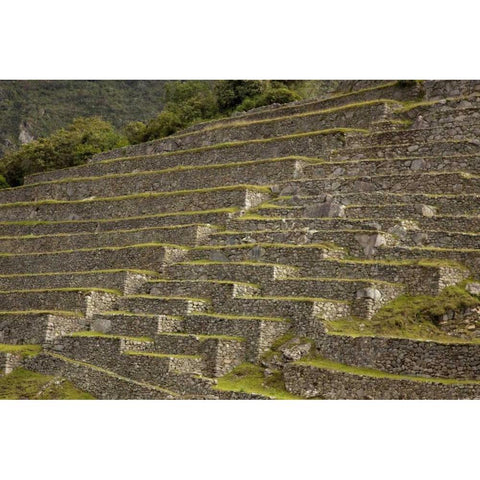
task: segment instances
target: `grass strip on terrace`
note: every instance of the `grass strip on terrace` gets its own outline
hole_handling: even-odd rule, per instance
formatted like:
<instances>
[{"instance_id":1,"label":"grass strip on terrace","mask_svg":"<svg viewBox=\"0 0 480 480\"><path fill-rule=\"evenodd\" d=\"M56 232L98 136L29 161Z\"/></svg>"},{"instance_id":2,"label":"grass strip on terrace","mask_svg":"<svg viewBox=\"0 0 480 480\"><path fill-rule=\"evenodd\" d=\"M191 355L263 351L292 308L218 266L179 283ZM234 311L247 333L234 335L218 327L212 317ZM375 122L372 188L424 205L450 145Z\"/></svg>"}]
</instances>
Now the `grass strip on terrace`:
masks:
<instances>
[{"instance_id":1,"label":"grass strip on terrace","mask_svg":"<svg viewBox=\"0 0 480 480\"><path fill-rule=\"evenodd\" d=\"M1 252L0 257L10 257L50 255L81 252L85 252L101 250L114 251L131 248L149 248L153 247L164 248L172 248L182 250L187 250L188 247L179 245L175 245L162 243L153 243L138 244L125 246L103 247L89 248L85 248L55 251L51 252L41 252L19 253L7 253Z\"/></svg>"},{"instance_id":2,"label":"grass strip on terrace","mask_svg":"<svg viewBox=\"0 0 480 480\"><path fill-rule=\"evenodd\" d=\"M337 282L354 283L358 282L372 284L376 285L395 286L399 286L403 284L396 282L392 282L380 280L372 278L353 278L345 277L347 278L335 277L289 277L287 278L279 278L275 280L279 282L288 281L299 281L297 282L305 281L328 282Z\"/></svg>"},{"instance_id":3,"label":"grass strip on terrace","mask_svg":"<svg viewBox=\"0 0 480 480\"><path fill-rule=\"evenodd\" d=\"M278 248L301 249L305 249L344 250L343 248L328 242L322 243L300 244L281 243L263 242L259 242L255 243L247 243L235 245L204 245L192 247L188 247L190 251L215 250L242 249L250 249L256 246L268 248Z\"/></svg>"},{"instance_id":4,"label":"grass strip on terrace","mask_svg":"<svg viewBox=\"0 0 480 480\"><path fill-rule=\"evenodd\" d=\"M81 318L84 316L80 312L76 311L51 310L50 310L14 310L10 311L0 311L0 316L14 315L14 316L37 315L52 315L66 317L70 317Z\"/></svg>"},{"instance_id":5,"label":"grass strip on terrace","mask_svg":"<svg viewBox=\"0 0 480 480\"><path fill-rule=\"evenodd\" d=\"M302 360L294 362L294 364L314 367L327 370L361 376L376 378L382 378L394 380L405 380L423 383L454 384L471 384L480 385L480 380L465 380L430 377L425 377L406 375L391 374L382 371L364 367L356 367L320 358L302 361Z\"/></svg>"},{"instance_id":6,"label":"grass strip on terrace","mask_svg":"<svg viewBox=\"0 0 480 480\"><path fill-rule=\"evenodd\" d=\"M87 292L85 293L93 292L108 293L116 295L121 295L121 291L114 289L110 289L91 287L62 287L58 288L48 288L26 289L10 290L0 291L0 295L10 294L25 293L37 293L60 292Z\"/></svg>"},{"instance_id":7,"label":"grass strip on terrace","mask_svg":"<svg viewBox=\"0 0 480 480\"><path fill-rule=\"evenodd\" d=\"M80 332L75 332L68 335L70 337L86 337L105 338L112 339L133 341L140 342L153 342L153 338L145 336L143 337L138 337L126 336L110 334L106 334L101 332L91 331L78 331Z\"/></svg>"},{"instance_id":8,"label":"grass strip on terrace","mask_svg":"<svg viewBox=\"0 0 480 480\"><path fill-rule=\"evenodd\" d=\"M24 240L43 238L90 236L108 235L115 234L123 234L153 231L164 231L184 229L195 227L209 227L216 230L221 230L221 227L213 225L197 223L195 224L183 224L154 227L147 227L128 229L123 229L107 230L99 232L70 232L50 234L43 234L37 235L33 234L16 236L0 236L0 240Z\"/></svg>"},{"instance_id":9,"label":"grass strip on terrace","mask_svg":"<svg viewBox=\"0 0 480 480\"><path fill-rule=\"evenodd\" d=\"M148 352L129 350L122 352L123 355L136 356L144 356L157 358L180 359L202 359L201 355L176 354L169 354L153 352Z\"/></svg>"},{"instance_id":10,"label":"grass strip on terrace","mask_svg":"<svg viewBox=\"0 0 480 480\"><path fill-rule=\"evenodd\" d=\"M263 321L284 322L289 323L290 321L288 318L280 317L256 316L254 315L243 315L227 314L215 312L216 313L202 312L191 312L188 316L197 316L222 319L248 321L248 320L257 321Z\"/></svg>"},{"instance_id":11,"label":"grass strip on terrace","mask_svg":"<svg viewBox=\"0 0 480 480\"><path fill-rule=\"evenodd\" d=\"M192 297L182 296L175 296L177 295L169 296L162 296L143 294L133 294L131 295L126 295L122 296L122 299L134 299L138 298L160 300L166 301L173 300L180 300L198 302L208 304L212 304L210 299Z\"/></svg>"},{"instance_id":12,"label":"grass strip on terrace","mask_svg":"<svg viewBox=\"0 0 480 480\"><path fill-rule=\"evenodd\" d=\"M171 337L180 337L182 338L193 337L200 340L202 342L209 340L220 340L231 341L244 342L247 340L243 337L217 334L206 335L208 334L183 333L177 332L161 332L156 335L156 337L164 337L162 336Z\"/></svg>"},{"instance_id":13,"label":"grass strip on terrace","mask_svg":"<svg viewBox=\"0 0 480 480\"><path fill-rule=\"evenodd\" d=\"M268 300L294 302L305 302L316 303L314 302L323 303L347 304L351 303L346 300L341 300L325 298L315 297L293 296L267 296L263 295L259 296L247 295L235 296L236 299L257 300Z\"/></svg>"},{"instance_id":14,"label":"grass strip on terrace","mask_svg":"<svg viewBox=\"0 0 480 480\"><path fill-rule=\"evenodd\" d=\"M147 270L127 269L111 269L107 270L78 271L62 272L56 272L24 273L4 274L0 274L0 278L12 278L25 277L50 276L87 275L107 274L126 273L131 273L144 275L153 276L159 275L159 273L154 271Z\"/></svg>"},{"instance_id":15,"label":"grass strip on terrace","mask_svg":"<svg viewBox=\"0 0 480 480\"><path fill-rule=\"evenodd\" d=\"M147 283L157 284L160 283L182 283L187 284L191 283L200 284L209 284L232 285L236 285L257 288L260 286L254 283L238 281L228 280L204 279L166 279L162 278L160 279L155 279L147 280Z\"/></svg>"},{"instance_id":16,"label":"grass strip on terrace","mask_svg":"<svg viewBox=\"0 0 480 480\"><path fill-rule=\"evenodd\" d=\"M102 219L72 220L44 221L39 220L21 221L0 221L0 225L16 225L27 226L48 225L71 224L112 223L113 222L150 219L183 216L198 215L219 214L223 213L232 214L240 211L240 207L228 207L226 208L190 211L170 212L140 216L122 217L117 217Z\"/></svg>"},{"instance_id":17,"label":"grass strip on terrace","mask_svg":"<svg viewBox=\"0 0 480 480\"><path fill-rule=\"evenodd\" d=\"M37 344L23 344L19 345L5 344L0 344L0 353L8 353L19 354L23 356L33 356L37 354L42 350L42 346Z\"/></svg>"}]
</instances>

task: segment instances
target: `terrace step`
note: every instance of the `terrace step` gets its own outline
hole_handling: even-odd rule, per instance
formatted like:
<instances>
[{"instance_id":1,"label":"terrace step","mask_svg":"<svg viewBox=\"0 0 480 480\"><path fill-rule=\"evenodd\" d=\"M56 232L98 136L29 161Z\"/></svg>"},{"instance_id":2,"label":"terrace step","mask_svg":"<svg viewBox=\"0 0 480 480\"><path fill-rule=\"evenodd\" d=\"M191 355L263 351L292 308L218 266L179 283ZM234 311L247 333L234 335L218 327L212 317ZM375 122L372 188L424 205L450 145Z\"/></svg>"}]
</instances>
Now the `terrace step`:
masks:
<instances>
[{"instance_id":1,"label":"terrace step","mask_svg":"<svg viewBox=\"0 0 480 480\"><path fill-rule=\"evenodd\" d=\"M149 277L159 275L154 272L133 270L107 270L103 271L63 272L20 274L0 275L0 290L18 290L52 288L79 288L83 289L92 288L102 288L112 290L117 290L124 294L129 294L138 293Z\"/></svg>"},{"instance_id":2,"label":"terrace step","mask_svg":"<svg viewBox=\"0 0 480 480\"><path fill-rule=\"evenodd\" d=\"M326 258L343 258L346 254L341 248L331 245L317 244L302 245L286 244L258 243L247 243L247 244L227 246L203 246L190 249L184 258L183 261L208 260L230 262L257 261L269 263L285 264L295 266L306 265L314 263L319 260Z\"/></svg>"},{"instance_id":3,"label":"terrace step","mask_svg":"<svg viewBox=\"0 0 480 480\"><path fill-rule=\"evenodd\" d=\"M295 362L286 366L284 370L285 385L289 392L308 398L341 399L449 399L480 398L480 382L410 376L394 375L372 369L353 367L325 360L306 362Z\"/></svg>"},{"instance_id":4,"label":"terrace step","mask_svg":"<svg viewBox=\"0 0 480 480\"><path fill-rule=\"evenodd\" d=\"M259 356L268 349L275 340L286 332L290 328L290 323L284 319L278 318L251 316L228 315L223 313L216 313L212 314L198 314L185 316L182 322L182 331L185 333L199 335L222 335L237 337L244 337L246 342L245 347L244 354L247 361L258 360Z\"/></svg>"},{"instance_id":5,"label":"terrace step","mask_svg":"<svg viewBox=\"0 0 480 480\"><path fill-rule=\"evenodd\" d=\"M2 311L10 311L14 312L18 310L19 306L26 311L53 311L57 310L70 312L89 317L96 308L100 305L108 305L114 302L118 292L102 289L90 290L92 289L67 289L62 289L15 290L0 292L0 303Z\"/></svg>"},{"instance_id":6,"label":"terrace step","mask_svg":"<svg viewBox=\"0 0 480 480\"><path fill-rule=\"evenodd\" d=\"M43 374L56 375L66 378L79 388L91 394L96 398L101 399L174 399L180 397L177 393L143 382L136 381L117 374L107 369L100 368L85 362L76 361L62 355L45 352L28 361L27 368Z\"/></svg>"},{"instance_id":7,"label":"terrace step","mask_svg":"<svg viewBox=\"0 0 480 480\"><path fill-rule=\"evenodd\" d=\"M142 269L159 271L166 262L180 260L186 253L179 246L169 247L159 244L146 244L121 247L105 247L94 249L86 249L20 254L0 254L0 270L6 274L61 272L103 270L107 264L111 269Z\"/></svg>"},{"instance_id":8,"label":"terrace step","mask_svg":"<svg viewBox=\"0 0 480 480\"><path fill-rule=\"evenodd\" d=\"M305 229L283 230L258 230L238 232L239 231L228 231L212 234L210 238L210 245L231 245L247 243L272 243L302 245L328 243L333 243L348 250L351 255L372 257L374 255L378 246L386 244L389 245L395 245L399 242L395 237L388 233L376 230L369 230L363 229L353 230L317 230L306 228Z\"/></svg>"},{"instance_id":9,"label":"terrace step","mask_svg":"<svg viewBox=\"0 0 480 480\"><path fill-rule=\"evenodd\" d=\"M378 145L393 145L406 143L415 144L430 143L443 140L462 140L474 138L480 134L480 118L470 118L464 114L463 121L452 124L446 124L439 126L433 124L426 128L417 128L413 127L405 130L385 131L379 131L373 132L368 135L359 135L353 134L348 137L345 147L348 149L366 147Z\"/></svg>"},{"instance_id":10,"label":"terrace step","mask_svg":"<svg viewBox=\"0 0 480 480\"><path fill-rule=\"evenodd\" d=\"M0 237L0 251L4 252L25 253L54 252L62 250L90 249L95 248L125 246L145 243L171 244L175 243L185 246L195 246L205 240L212 233L218 229L210 225L181 225L168 227L158 227L128 230L116 230L94 233L89 233L54 234L42 236L35 236L31 235L20 237Z\"/></svg>"},{"instance_id":11,"label":"terrace step","mask_svg":"<svg viewBox=\"0 0 480 480\"><path fill-rule=\"evenodd\" d=\"M422 156L447 155L472 155L480 153L480 148L473 134L470 138L461 140L444 140L432 142L419 142L418 144L406 143L379 145L364 147L339 149L331 154L329 158L333 161L349 160L369 158L393 158L413 156L414 157Z\"/></svg>"},{"instance_id":12,"label":"terrace step","mask_svg":"<svg viewBox=\"0 0 480 480\"><path fill-rule=\"evenodd\" d=\"M410 100L417 100L421 95L421 87L418 85L411 85L399 88L397 81L390 82L381 82L377 85L346 92L341 90L319 99L294 102L284 105L275 104L246 111L246 112L236 112L232 117L214 121L197 124L192 126L185 130L185 132L192 132L216 126L225 126L234 124L238 122L273 118L294 115L319 110L334 108L344 105L360 103L372 100L387 98L405 101Z\"/></svg>"},{"instance_id":13,"label":"terrace step","mask_svg":"<svg viewBox=\"0 0 480 480\"><path fill-rule=\"evenodd\" d=\"M264 187L239 185L228 187L217 187L210 189L202 189L166 192L139 193L125 196L97 197L86 198L79 200L51 200L37 201L33 199L16 203L0 204L0 215L13 219L26 218L32 221L73 221L86 220L102 222L149 216L161 218L162 213L167 216L184 214L189 211L216 209L221 204L224 210L228 208L248 209L266 200L270 197L269 189Z\"/></svg>"},{"instance_id":14,"label":"terrace step","mask_svg":"<svg viewBox=\"0 0 480 480\"><path fill-rule=\"evenodd\" d=\"M354 129L338 129L312 130L297 134L264 139L258 139L226 143L218 143L213 145L187 150L178 150L155 154L152 147L154 143L135 145L132 149L135 154L125 157L118 149L107 153L116 156L106 161L92 162L71 168L38 174L25 179L25 185L30 188L35 183L59 181L66 179L93 177L98 177L114 174L126 174L134 172L150 171L179 168L183 165L194 169L195 165L207 168L214 164L232 164L271 158L290 156L294 151L297 156L317 157L329 153L332 149L344 146L346 132L352 132ZM18 189L8 189L12 192Z\"/></svg>"},{"instance_id":15,"label":"terrace step","mask_svg":"<svg viewBox=\"0 0 480 480\"><path fill-rule=\"evenodd\" d=\"M307 277L305 278L298 278L278 279L262 287L262 295L268 296L287 297L315 297L327 299L338 300L354 301L359 292L368 289L375 289L378 293L380 298L378 301L379 305L387 303L404 291L403 285L396 283L390 283L382 281L367 279L337 278L315 278Z\"/></svg>"},{"instance_id":16,"label":"terrace step","mask_svg":"<svg viewBox=\"0 0 480 480\"><path fill-rule=\"evenodd\" d=\"M375 192L354 192L346 194L332 194L332 200L342 205L348 206L389 205L401 205L407 203L419 206L426 205L433 209L435 213L440 215L449 214L461 214L470 213L479 209L480 201L480 195L476 194L433 194L411 193ZM298 206L305 208L303 215L306 215L311 210L325 202L325 195L310 196L280 197L273 203L279 207Z\"/></svg>"},{"instance_id":17,"label":"terrace step","mask_svg":"<svg viewBox=\"0 0 480 480\"><path fill-rule=\"evenodd\" d=\"M193 312L201 312L207 310L210 302L206 299L200 298L165 296L141 295L127 295L119 298L115 304L115 309L128 312L135 313L161 315L187 315Z\"/></svg>"},{"instance_id":18,"label":"terrace step","mask_svg":"<svg viewBox=\"0 0 480 480\"><path fill-rule=\"evenodd\" d=\"M448 342L371 336L354 336L338 334L323 334L318 336L316 340L317 350L321 357L332 361L362 368L370 368L398 375L411 375L424 377L480 380L480 364L479 360L480 343L463 341L452 339Z\"/></svg>"},{"instance_id":19,"label":"terrace step","mask_svg":"<svg viewBox=\"0 0 480 480\"><path fill-rule=\"evenodd\" d=\"M47 200L83 200L97 195L100 190L103 197L119 197L144 193L181 191L198 189L200 184L204 190L228 186L241 186L245 184L258 185L263 185L282 181L296 177L301 164L301 157L280 157L233 163L225 163L195 166L182 166L172 169L144 170L133 172L91 177L67 178L62 181L56 181L0 190L0 203L4 205L0 210L0 218L4 220L12 219L5 210L5 205L21 202L29 198L36 201Z\"/></svg>"},{"instance_id":20,"label":"terrace step","mask_svg":"<svg viewBox=\"0 0 480 480\"><path fill-rule=\"evenodd\" d=\"M356 160L328 161L320 161L302 166L302 175L304 178L358 176L369 176L398 174L404 172L408 174L412 172L429 172L460 171L478 175L480 171L478 159L480 155L453 155L419 156L392 158L368 158Z\"/></svg>"},{"instance_id":21,"label":"terrace step","mask_svg":"<svg viewBox=\"0 0 480 480\"><path fill-rule=\"evenodd\" d=\"M145 293L154 296L183 296L188 295L198 297L205 297L217 304L222 304L229 301L232 298L239 295L251 295L258 293L259 289L255 284L236 281L210 280L186 280L156 279L145 284Z\"/></svg>"},{"instance_id":22,"label":"terrace step","mask_svg":"<svg viewBox=\"0 0 480 480\"><path fill-rule=\"evenodd\" d=\"M223 225L239 212L239 208L222 208L224 209L177 212L154 215L150 215L135 217L126 217L84 220L72 220L50 221L35 220L17 221L0 221L3 235L8 236L43 235L51 235L83 232L94 233L116 230L126 230L146 228L153 228L163 226L189 225L196 224L212 224L218 226Z\"/></svg>"},{"instance_id":23,"label":"terrace step","mask_svg":"<svg viewBox=\"0 0 480 480\"><path fill-rule=\"evenodd\" d=\"M321 193L339 193L343 194L357 192L363 192L386 191L408 193L423 193L427 194L440 193L445 194L474 193L478 192L480 177L459 172L449 172L415 172L389 175L338 177L334 179L317 179L295 180L281 185L288 188L294 195L317 195Z\"/></svg>"},{"instance_id":24,"label":"terrace step","mask_svg":"<svg viewBox=\"0 0 480 480\"><path fill-rule=\"evenodd\" d=\"M434 262L407 260L403 261L373 260L345 260L325 259L312 266L298 268L295 274L298 278L312 276L317 277L343 278L380 280L392 283L403 284L407 292L413 295L437 295L447 286L456 284L469 276L468 269L452 263L438 261Z\"/></svg>"},{"instance_id":25,"label":"terrace step","mask_svg":"<svg viewBox=\"0 0 480 480\"><path fill-rule=\"evenodd\" d=\"M162 273L167 277L173 279L213 280L230 281L243 281L247 280L254 283L270 282L279 276L294 275L297 269L290 266L257 262L226 262L204 261L197 262L193 261L173 264L165 267Z\"/></svg>"}]
</instances>

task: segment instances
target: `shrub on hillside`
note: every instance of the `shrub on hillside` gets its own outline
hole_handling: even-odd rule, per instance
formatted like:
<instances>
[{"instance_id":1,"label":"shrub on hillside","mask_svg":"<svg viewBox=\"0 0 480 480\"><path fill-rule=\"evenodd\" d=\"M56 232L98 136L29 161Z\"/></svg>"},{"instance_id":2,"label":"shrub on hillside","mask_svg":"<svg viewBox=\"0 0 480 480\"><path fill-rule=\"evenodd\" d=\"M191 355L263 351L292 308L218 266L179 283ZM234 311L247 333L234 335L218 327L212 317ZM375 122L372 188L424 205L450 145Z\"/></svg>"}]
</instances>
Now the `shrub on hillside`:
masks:
<instances>
[{"instance_id":1,"label":"shrub on hillside","mask_svg":"<svg viewBox=\"0 0 480 480\"><path fill-rule=\"evenodd\" d=\"M39 139L24 145L17 151L7 153L2 160L1 171L9 185L14 186L23 184L23 176L38 172L69 167L81 164L94 154L120 147L128 144L128 140L116 132L112 125L98 117L76 118L68 127L57 131L47 137Z\"/></svg>"}]
</instances>

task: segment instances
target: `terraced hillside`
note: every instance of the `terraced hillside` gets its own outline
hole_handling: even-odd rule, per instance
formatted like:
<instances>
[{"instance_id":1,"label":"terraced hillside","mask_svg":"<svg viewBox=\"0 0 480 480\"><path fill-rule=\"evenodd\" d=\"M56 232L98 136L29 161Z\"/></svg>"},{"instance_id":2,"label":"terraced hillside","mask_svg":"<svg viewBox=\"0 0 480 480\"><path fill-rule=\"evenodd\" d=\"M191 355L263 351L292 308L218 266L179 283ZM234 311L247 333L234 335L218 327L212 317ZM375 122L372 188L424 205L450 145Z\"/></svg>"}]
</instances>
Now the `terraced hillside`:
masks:
<instances>
[{"instance_id":1,"label":"terraced hillside","mask_svg":"<svg viewBox=\"0 0 480 480\"><path fill-rule=\"evenodd\" d=\"M66 379L95 398L478 398L480 392L480 286L475 280L480 265L479 228L480 162L480 81L423 82L341 82L338 94L312 101L260 109L235 117L203 124L168 138L101 154L82 166L27 177L24 186L0 191L0 367L5 375L19 367Z\"/></svg>"}]
</instances>

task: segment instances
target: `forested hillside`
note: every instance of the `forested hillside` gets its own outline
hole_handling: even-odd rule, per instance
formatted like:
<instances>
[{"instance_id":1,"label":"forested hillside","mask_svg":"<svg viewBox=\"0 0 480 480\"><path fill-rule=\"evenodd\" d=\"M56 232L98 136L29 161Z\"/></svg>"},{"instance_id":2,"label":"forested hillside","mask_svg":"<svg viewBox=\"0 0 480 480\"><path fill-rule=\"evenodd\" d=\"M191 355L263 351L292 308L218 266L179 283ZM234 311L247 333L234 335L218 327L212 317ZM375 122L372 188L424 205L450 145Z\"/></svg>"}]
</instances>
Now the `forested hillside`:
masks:
<instances>
[{"instance_id":1,"label":"forested hillside","mask_svg":"<svg viewBox=\"0 0 480 480\"><path fill-rule=\"evenodd\" d=\"M60 80L35 80L31 81L0 81L0 157L9 148L25 143L31 139L46 136L70 123L75 117L100 116L118 128L129 122L135 120L144 121L156 116L162 109L165 81L125 80L98 80L94 81Z\"/></svg>"}]
</instances>

